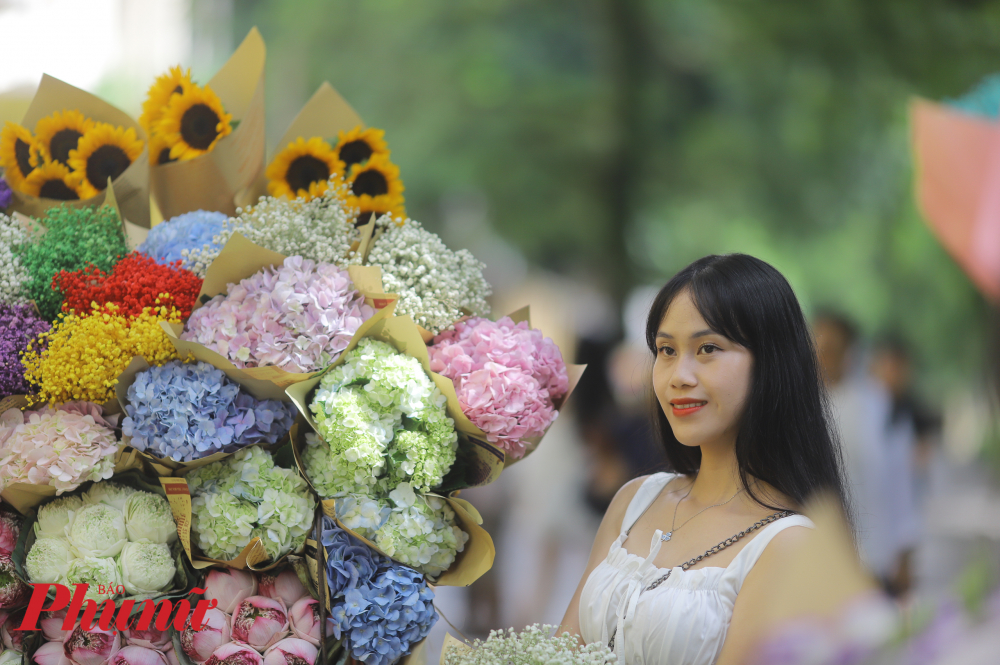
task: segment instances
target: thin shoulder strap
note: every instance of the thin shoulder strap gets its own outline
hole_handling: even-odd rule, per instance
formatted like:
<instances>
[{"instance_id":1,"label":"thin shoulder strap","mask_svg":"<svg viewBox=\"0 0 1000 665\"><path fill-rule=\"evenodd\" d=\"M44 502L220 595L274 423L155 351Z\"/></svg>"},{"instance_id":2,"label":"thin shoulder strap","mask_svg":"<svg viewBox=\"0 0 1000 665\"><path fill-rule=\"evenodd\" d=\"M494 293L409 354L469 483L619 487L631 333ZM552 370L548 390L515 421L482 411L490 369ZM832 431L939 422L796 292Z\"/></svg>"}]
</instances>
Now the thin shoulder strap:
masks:
<instances>
[{"instance_id":1,"label":"thin shoulder strap","mask_svg":"<svg viewBox=\"0 0 1000 665\"><path fill-rule=\"evenodd\" d=\"M650 475L645 479L636 492L628 506L622 522L620 536L626 536L633 526L652 504L664 488L677 474L661 472Z\"/></svg>"},{"instance_id":2,"label":"thin shoulder strap","mask_svg":"<svg viewBox=\"0 0 1000 665\"><path fill-rule=\"evenodd\" d=\"M813 522L807 517L796 514L776 520L760 531L758 535L748 542L744 548L737 554L727 568L724 576L731 577L737 592L742 585L744 580L758 560L769 543L777 534L789 527L800 526L815 528Z\"/></svg>"}]
</instances>

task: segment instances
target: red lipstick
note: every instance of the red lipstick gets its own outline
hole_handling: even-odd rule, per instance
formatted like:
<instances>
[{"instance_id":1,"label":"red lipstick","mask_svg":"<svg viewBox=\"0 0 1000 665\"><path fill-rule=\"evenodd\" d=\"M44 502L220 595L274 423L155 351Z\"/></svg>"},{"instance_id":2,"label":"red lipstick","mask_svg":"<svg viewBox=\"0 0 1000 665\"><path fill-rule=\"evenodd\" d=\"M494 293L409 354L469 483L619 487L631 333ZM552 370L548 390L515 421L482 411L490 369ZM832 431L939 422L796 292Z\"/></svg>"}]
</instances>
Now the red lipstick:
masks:
<instances>
[{"instance_id":1,"label":"red lipstick","mask_svg":"<svg viewBox=\"0 0 1000 665\"><path fill-rule=\"evenodd\" d=\"M690 398L678 398L670 401L674 415L680 417L691 415L697 412L707 404L707 400L698 400Z\"/></svg>"}]
</instances>

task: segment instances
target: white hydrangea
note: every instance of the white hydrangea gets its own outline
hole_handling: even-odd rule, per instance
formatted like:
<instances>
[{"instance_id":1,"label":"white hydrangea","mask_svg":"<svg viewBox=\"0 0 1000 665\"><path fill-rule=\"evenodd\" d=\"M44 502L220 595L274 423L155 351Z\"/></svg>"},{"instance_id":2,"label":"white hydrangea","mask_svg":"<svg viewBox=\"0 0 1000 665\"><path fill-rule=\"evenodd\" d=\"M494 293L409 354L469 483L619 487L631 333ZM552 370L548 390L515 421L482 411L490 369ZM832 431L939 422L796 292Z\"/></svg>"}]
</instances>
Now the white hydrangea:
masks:
<instances>
[{"instance_id":1,"label":"white hydrangea","mask_svg":"<svg viewBox=\"0 0 1000 665\"><path fill-rule=\"evenodd\" d=\"M22 294L22 287L29 278L28 274L14 250L16 246L29 242L29 235L16 220L0 212L0 301L10 303L22 303L25 299Z\"/></svg>"},{"instance_id":2,"label":"white hydrangea","mask_svg":"<svg viewBox=\"0 0 1000 665\"><path fill-rule=\"evenodd\" d=\"M402 225L388 224L373 244L365 264L381 267L384 292L400 295L395 311L397 315L410 315L417 324L435 334L447 328L463 316L486 316L491 311L487 299L493 291L483 275L484 265L467 250L451 251L437 235L426 230L416 221L408 219ZM360 256L350 258L350 263L361 263Z\"/></svg>"},{"instance_id":3,"label":"white hydrangea","mask_svg":"<svg viewBox=\"0 0 1000 665\"><path fill-rule=\"evenodd\" d=\"M310 201L269 197L261 197L255 206L237 209L237 216L225 220L221 233L213 238L214 244L207 244L200 250L182 250L185 267L202 277L234 232L239 232L257 245L288 256L299 255L315 261L343 265L353 243L360 235L354 225L354 209L346 208L336 189L332 188L322 195Z\"/></svg>"}]
</instances>

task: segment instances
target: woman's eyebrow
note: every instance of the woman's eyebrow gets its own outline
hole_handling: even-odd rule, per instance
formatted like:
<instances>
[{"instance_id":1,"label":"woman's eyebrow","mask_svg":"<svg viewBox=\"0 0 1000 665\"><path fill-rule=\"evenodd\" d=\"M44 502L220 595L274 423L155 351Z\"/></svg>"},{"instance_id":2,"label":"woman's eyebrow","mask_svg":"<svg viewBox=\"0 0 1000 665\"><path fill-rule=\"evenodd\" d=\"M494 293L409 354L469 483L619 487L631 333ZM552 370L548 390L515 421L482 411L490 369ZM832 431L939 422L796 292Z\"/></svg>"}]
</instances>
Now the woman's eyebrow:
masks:
<instances>
[{"instance_id":1,"label":"woman's eyebrow","mask_svg":"<svg viewBox=\"0 0 1000 665\"><path fill-rule=\"evenodd\" d=\"M694 333L689 337L692 339L707 336L718 334L716 332L709 329L705 329ZM657 339L661 338L674 339L674 337L668 333L660 331L662 332L657 332L656 337Z\"/></svg>"}]
</instances>

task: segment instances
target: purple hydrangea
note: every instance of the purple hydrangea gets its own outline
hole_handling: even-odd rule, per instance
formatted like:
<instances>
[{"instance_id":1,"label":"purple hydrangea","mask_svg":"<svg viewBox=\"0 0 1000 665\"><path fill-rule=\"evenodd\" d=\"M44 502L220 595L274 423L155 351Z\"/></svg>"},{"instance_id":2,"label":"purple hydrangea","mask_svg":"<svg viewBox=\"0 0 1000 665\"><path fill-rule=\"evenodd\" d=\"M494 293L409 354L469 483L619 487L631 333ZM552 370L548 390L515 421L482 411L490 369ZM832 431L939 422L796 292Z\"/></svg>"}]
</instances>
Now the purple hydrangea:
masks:
<instances>
[{"instance_id":1,"label":"purple hydrangea","mask_svg":"<svg viewBox=\"0 0 1000 665\"><path fill-rule=\"evenodd\" d=\"M244 391L221 371L204 362L186 363L177 360L139 372L127 392L126 418L122 422L123 433L131 438L131 446L156 456L186 462L220 452L232 452L257 443L274 444L288 433L294 420L294 405L276 400L259 400Z\"/></svg>"},{"instance_id":2,"label":"purple hydrangea","mask_svg":"<svg viewBox=\"0 0 1000 665\"><path fill-rule=\"evenodd\" d=\"M31 304L16 304L0 303L0 397L18 394L27 394L31 389L24 376L24 368L20 360L20 355L37 335L50 329L50 324L42 319Z\"/></svg>"},{"instance_id":3,"label":"purple hydrangea","mask_svg":"<svg viewBox=\"0 0 1000 665\"><path fill-rule=\"evenodd\" d=\"M330 518L324 516L321 540L327 554L327 577L330 588L331 616L335 638L343 640L354 659L370 665L386 665L397 661L429 633L438 616L433 604L434 594L423 575L413 569L401 565L367 547L340 527Z\"/></svg>"}]
</instances>

